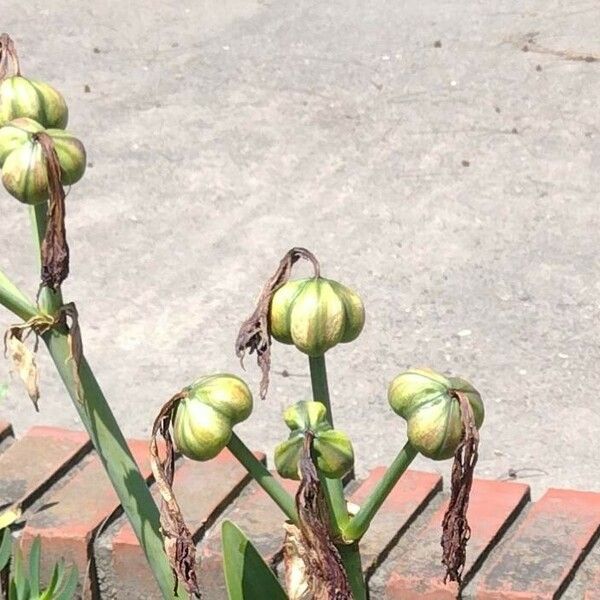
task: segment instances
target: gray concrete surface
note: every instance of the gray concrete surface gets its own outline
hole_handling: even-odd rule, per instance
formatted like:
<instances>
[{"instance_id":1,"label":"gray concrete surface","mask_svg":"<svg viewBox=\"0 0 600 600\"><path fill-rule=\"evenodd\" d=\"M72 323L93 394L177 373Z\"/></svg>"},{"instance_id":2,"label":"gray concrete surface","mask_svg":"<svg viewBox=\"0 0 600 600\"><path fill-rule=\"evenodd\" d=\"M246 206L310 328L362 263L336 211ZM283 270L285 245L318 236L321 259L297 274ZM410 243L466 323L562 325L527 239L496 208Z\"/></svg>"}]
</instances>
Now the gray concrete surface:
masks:
<instances>
[{"instance_id":1,"label":"gray concrete surface","mask_svg":"<svg viewBox=\"0 0 600 600\"><path fill-rule=\"evenodd\" d=\"M331 351L328 357L337 424L354 437L359 471L391 459L404 440L404 424L389 410L384 393L389 379L409 365L426 365L468 377L482 391L487 409L478 474L503 479L511 468L539 494L548 485L600 490L600 277L599 246L600 134L599 122L600 62L575 61L576 53L600 55L600 8L596 0L537 0L388 2L255 0L47 2L2 2L2 27L16 38L25 73L51 82L65 92L71 111L70 129L86 142L91 168L68 197L68 228L73 257L66 297L78 301L87 354L127 435L146 436L155 411L174 392L201 374L222 370L240 371L232 349L238 325L249 313L263 281L289 246L303 245L317 252L326 274L359 290L367 306L369 322L357 343ZM252 446L270 449L287 433L279 416L286 404L309 397L306 361L287 346L274 349L274 370L287 369L294 377L275 376L269 398L239 430ZM15 380L0 410L20 431L37 422L76 426L76 415L46 357L42 356L42 413L36 415ZM25 210L3 194L0 213L1 265L31 295L36 289L36 271ZM448 465L419 460L417 467L447 472ZM255 389L259 374L250 360L246 376ZM8 368L3 364L0 378L8 380ZM4 325L14 320L3 310Z\"/></svg>"}]
</instances>

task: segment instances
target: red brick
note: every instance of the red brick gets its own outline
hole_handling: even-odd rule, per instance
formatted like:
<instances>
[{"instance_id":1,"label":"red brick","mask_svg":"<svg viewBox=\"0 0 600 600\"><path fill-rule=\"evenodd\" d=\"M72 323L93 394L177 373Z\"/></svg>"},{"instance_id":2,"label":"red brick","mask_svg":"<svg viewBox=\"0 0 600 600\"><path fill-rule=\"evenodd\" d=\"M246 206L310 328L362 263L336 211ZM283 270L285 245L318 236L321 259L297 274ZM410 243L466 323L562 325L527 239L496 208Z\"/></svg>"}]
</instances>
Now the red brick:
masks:
<instances>
[{"instance_id":1,"label":"red brick","mask_svg":"<svg viewBox=\"0 0 600 600\"><path fill-rule=\"evenodd\" d=\"M587 585L587 590L585 593L584 600L600 600L600 566L598 566L596 571L590 580Z\"/></svg>"},{"instance_id":2,"label":"red brick","mask_svg":"<svg viewBox=\"0 0 600 600\"><path fill-rule=\"evenodd\" d=\"M33 427L21 438L0 455L0 505L20 502L25 509L91 449L91 443L84 433L49 427Z\"/></svg>"},{"instance_id":3,"label":"red brick","mask_svg":"<svg viewBox=\"0 0 600 600\"><path fill-rule=\"evenodd\" d=\"M283 524L287 518L256 482L252 482L241 497L234 502L231 510L227 512L226 517L236 523L249 538L256 547L260 554L268 560L281 549L284 535ZM222 569L222 554L220 528L220 522L210 530L198 549L198 553L201 564L201 575L202 589L206 590L210 600L228 600ZM290 494L295 494L298 486L298 482L280 478L275 474L282 485Z\"/></svg>"},{"instance_id":4,"label":"red brick","mask_svg":"<svg viewBox=\"0 0 600 600\"><path fill-rule=\"evenodd\" d=\"M408 470L402 477L384 503L371 523L369 529L360 542L360 547L363 569L369 577L379 564L380 560L395 543L406 528L430 500L442 488L442 478L438 475L430 473ZM385 467L378 467L370 472L368 477L362 482L360 486L350 497L350 502L360 506L367 498L386 471Z\"/></svg>"},{"instance_id":5,"label":"red brick","mask_svg":"<svg viewBox=\"0 0 600 600\"><path fill-rule=\"evenodd\" d=\"M220 510L227 506L250 479L246 471L226 448L219 456L208 462L196 462L185 459L177 465L174 486L174 491L183 513L187 524L195 539L202 535L207 526L215 519ZM113 554L114 584L117 598L160 598L160 593L147 564L144 554L129 523L125 523L116 533L112 541ZM257 458L264 461L264 454L256 453Z\"/></svg>"},{"instance_id":6,"label":"red brick","mask_svg":"<svg viewBox=\"0 0 600 600\"><path fill-rule=\"evenodd\" d=\"M482 570L482 579L477 588L477 600L543 600L557 598L567 585L571 575L584 557L600 529L600 493L550 489L532 508L515 532L508 540L495 559Z\"/></svg>"},{"instance_id":7,"label":"red brick","mask_svg":"<svg viewBox=\"0 0 600 600\"><path fill-rule=\"evenodd\" d=\"M447 500L430 518L423 532L419 533L416 543L392 567L393 572L388 581L386 597L390 599L415 600L421 599L434 600L454 600L459 593L455 583L443 584L444 569L441 563L442 553L440 543L442 520L448 504ZM467 561L464 573L465 582L476 571L477 565L502 534L529 499L529 489L527 485L476 479L473 484L468 512L468 518L472 531L467 550Z\"/></svg>"},{"instance_id":8,"label":"red brick","mask_svg":"<svg viewBox=\"0 0 600 600\"><path fill-rule=\"evenodd\" d=\"M66 485L53 494L49 495L44 509L37 512L29 518L23 533L21 544L25 551L29 549L34 538L40 536L42 544L42 571L47 578L54 563L63 558L69 563L77 565L81 581L85 580L89 557L89 546L95 532L105 519L114 513L120 504L117 496L111 485L99 458L95 455ZM147 441L134 440L128 442L134 458L140 467L143 477L148 479L151 474ZM93 586L94 576L86 578L89 584Z\"/></svg>"},{"instance_id":9,"label":"red brick","mask_svg":"<svg viewBox=\"0 0 600 600\"><path fill-rule=\"evenodd\" d=\"M6 439L14 436L12 426L10 423L0 420L0 442L2 442Z\"/></svg>"}]
</instances>

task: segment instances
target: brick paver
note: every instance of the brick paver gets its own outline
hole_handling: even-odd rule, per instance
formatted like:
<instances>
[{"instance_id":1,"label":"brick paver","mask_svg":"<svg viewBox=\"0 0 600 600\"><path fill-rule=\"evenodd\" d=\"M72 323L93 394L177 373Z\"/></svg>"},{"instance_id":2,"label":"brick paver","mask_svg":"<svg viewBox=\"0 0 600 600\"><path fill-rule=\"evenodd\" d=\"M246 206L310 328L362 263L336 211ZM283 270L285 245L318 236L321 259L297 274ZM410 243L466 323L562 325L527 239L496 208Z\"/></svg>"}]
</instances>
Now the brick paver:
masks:
<instances>
[{"instance_id":1,"label":"brick paver","mask_svg":"<svg viewBox=\"0 0 600 600\"><path fill-rule=\"evenodd\" d=\"M600 529L600 494L567 490L551 489L535 503L523 521L492 562L482 568L482 579L477 588L477 600L507 600L511 599L528 600L552 600L562 592L568 582L570 575L582 559Z\"/></svg>"},{"instance_id":2,"label":"brick paver","mask_svg":"<svg viewBox=\"0 0 600 600\"><path fill-rule=\"evenodd\" d=\"M436 600L454 600L459 592L455 583L443 584L444 567L441 563L442 551L440 543L442 521L449 502L445 502L432 515L423 531L418 537L414 545L391 566L392 570L386 590L386 597L390 599L415 600L421 599ZM475 479L473 483L468 512L468 518L472 531L468 546L464 577L466 582L482 557L500 537L529 498L529 489L527 485Z\"/></svg>"}]
</instances>

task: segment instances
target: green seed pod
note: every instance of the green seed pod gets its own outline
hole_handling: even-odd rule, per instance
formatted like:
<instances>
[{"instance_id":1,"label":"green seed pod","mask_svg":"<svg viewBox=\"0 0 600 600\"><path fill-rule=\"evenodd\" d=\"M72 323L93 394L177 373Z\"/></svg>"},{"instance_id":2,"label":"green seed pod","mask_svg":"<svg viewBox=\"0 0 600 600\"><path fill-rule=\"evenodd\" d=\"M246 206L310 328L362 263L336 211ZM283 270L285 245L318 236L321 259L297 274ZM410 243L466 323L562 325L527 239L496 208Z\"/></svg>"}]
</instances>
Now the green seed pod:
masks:
<instances>
[{"instance_id":1,"label":"green seed pod","mask_svg":"<svg viewBox=\"0 0 600 600\"><path fill-rule=\"evenodd\" d=\"M290 479L299 479L299 462L303 448L305 432L310 431L314 434L313 448L317 467L326 476L332 478L341 478L352 469L354 462L354 455L351 442L346 434L333 429L327 421L325 407L321 402L304 401L297 403L286 410L284 414L284 419L291 431L289 438L275 448L275 465L278 472L282 477Z\"/></svg>"},{"instance_id":2,"label":"green seed pod","mask_svg":"<svg viewBox=\"0 0 600 600\"><path fill-rule=\"evenodd\" d=\"M45 128L53 128L64 129L68 121L68 108L62 95L53 87L45 83L27 79L20 76L14 76L6 79L0 83L0 127L14 119L25 117L35 120Z\"/></svg>"},{"instance_id":3,"label":"green seed pod","mask_svg":"<svg viewBox=\"0 0 600 600\"><path fill-rule=\"evenodd\" d=\"M220 453L230 440L233 426L249 417L253 407L252 395L245 382L233 374L219 374L202 378L186 389L187 397L181 400L177 408L174 421L173 432L176 448L184 455L194 460L205 461L213 458Z\"/></svg>"},{"instance_id":4,"label":"green seed pod","mask_svg":"<svg viewBox=\"0 0 600 600\"><path fill-rule=\"evenodd\" d=\"M2 168L2 182L9 193L22 202L29 204L35 204L46 201L49 196L46 162L40 143L36 139L35 135L45 130L37 123L29 118L19 118L0 128L0 164ZM45 132L52 138L61 169L62 185L70 185L80 180L86 169L86 155L84 146L79 140L61 129L49 129Z\"/></svg>"},{"instance_id":5,"label":"green seed pod","mask_svg":"<svg viewBox=\"0 0 600 600\"><path fill-rule=\"evenodd\" d=\"M393 410L407 421L408 440L423 455L436 460L444 460L453 456L461 442L463 429L459 404L455 393L460 392L467 396L472 409L476 426L480 428L484 419L484 407L479 393L470 383L458 377L446 377L428 369L413 369L398 376L391 382L388 392L388 400Z\"/></svg>"},{"instance_id":6,"label":"green seed pod","mask_svg":"<svg viewBox=\"0 0 600 600\"><path fill-rule=\"evenodd\" d=\"M31 140L31 135L45 130L39 123L29 118L18 118L0 128L0 169L2 166L7 156L14 150L23 145Z\"/></svg>"},{"instance_id":7,"label":"green seed pod","mask_svg":"<svg viewBox=\"0 0 600 600\"><path fill-rule=\"evenodd\" d=\"M319 356L340 343L350 342L357 338L362 330L365 320L364 306L359 296L348 288L337 282L319 277L289 281L276 291L272 298L269 317L270 332L277 341L287 344L293 344L302 352L310 356Z\"/></svg>"}]
</instances>

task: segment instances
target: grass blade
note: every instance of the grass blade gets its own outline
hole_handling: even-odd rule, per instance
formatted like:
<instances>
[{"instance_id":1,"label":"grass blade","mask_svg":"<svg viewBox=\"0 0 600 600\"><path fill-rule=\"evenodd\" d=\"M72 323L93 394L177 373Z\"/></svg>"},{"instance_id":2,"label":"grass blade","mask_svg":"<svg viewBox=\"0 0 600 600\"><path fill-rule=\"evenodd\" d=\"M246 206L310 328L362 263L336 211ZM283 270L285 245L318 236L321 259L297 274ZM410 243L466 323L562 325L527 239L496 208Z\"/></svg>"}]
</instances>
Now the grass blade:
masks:
<instances>
[{"instance_id":1,"label":"grass blade","mask_svg":"<svg viewBox=\"0 0 600 600\"><path fill-rule=\"evenodd\" d=\"M76 590L79 577L77 568L73 565L70 569L68 574L67 579L60 593L55 596L54 600L71 600L75 595Z\"/></svg>"},{"instance_id":2,"label":"grass blade","mask_svg":"<svg viewBox=\"0 0 600 600\"><path fill-rule=\"evenodd\" d=\"M40 561L41 545L40 538L36 537L32 544L29 556L29 571L30 593L33 598L38 598L40 589L39 587L40 565Z\"/></svg>"}]
</instances>

